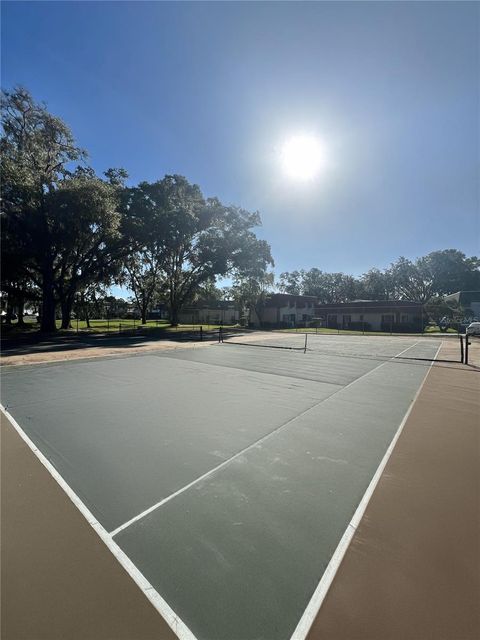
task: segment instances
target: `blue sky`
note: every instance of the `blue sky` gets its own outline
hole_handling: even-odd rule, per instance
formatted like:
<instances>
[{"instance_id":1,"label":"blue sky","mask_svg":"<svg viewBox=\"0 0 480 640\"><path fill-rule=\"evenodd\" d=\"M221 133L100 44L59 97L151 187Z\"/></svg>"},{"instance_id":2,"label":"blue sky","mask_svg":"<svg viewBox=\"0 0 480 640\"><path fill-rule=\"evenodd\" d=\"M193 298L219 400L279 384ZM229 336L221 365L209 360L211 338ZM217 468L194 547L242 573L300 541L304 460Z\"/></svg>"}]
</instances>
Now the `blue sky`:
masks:
<instances>
[{"instance_id":1,"label":"blue sky","mask_svg":"<svg viewBox=\"0 0 480 640\"><path fill-rule=\"evenodd\" d=\"M199 184L206 195L217 195L225 202L260 211L264 223L259 233L271 243L276 272L311 267L359 275L373 266L384 267L401 255L413 258L441 248L457 248L470 255L479 254L479 4L471 2L321 2L317 3L235 2L2 2L2 87L22 84L71 126L78 142L90 152L90 163L98 172L115 165L127 168L132 183L160 178L166 173L179 173ZM285 137L303 131L320 137L328 151L329 166L314 182L295 183L284 176L278 162L278 150Z\"/></svg>"}]
</instances>

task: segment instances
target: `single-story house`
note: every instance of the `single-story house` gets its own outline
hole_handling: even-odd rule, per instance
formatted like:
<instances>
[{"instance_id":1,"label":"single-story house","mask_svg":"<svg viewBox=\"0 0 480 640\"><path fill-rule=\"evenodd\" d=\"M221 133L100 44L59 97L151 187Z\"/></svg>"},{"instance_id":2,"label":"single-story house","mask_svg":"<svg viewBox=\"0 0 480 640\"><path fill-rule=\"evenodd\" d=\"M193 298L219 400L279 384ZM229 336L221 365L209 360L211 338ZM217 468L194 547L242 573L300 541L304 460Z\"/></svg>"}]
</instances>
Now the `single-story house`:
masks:
<instances>
[{"instance_id":1,"label":"single-story house","mask_svg":"<svg viewBox=\"0 0 480 640\"><path fill-rule=\"evenodd\" d=\"M269 295L260 313L260 319L256 312L252 309L250 315L250 322L256 326L272 327L276 326L281 327L307 326L311 321L315 314L315 306L317 302L317 298L313 296L296 295L281 293L274 293Z\"/></svg>"},{"instance_id":2,"label":"single-story house","mask_svg":"<svg viewBox=\"0 0 480 640\"><path fill-rule=\"evenodd\" d=\"M169 317L169 313L168 308L165 304L161 304L156 306L155 308L150 311L148 315L148 319L157 320L167 320Z\"/></svg>"},{"instance_id":3,"label":"single-story house","mask_svg":"<svg viewBox=\"0 0 480 640\"><path fill-rule=\"evenodd\" d=\"M181 310L179 314L179 322L182 324L212 324L233 325L238 323L240 316L239 312L232 303L226 302L218 302L210 306L203 305L186 307Z\"/></svg>"},{"instance_id":4,"label":"single-story house","mask_svg":"<svg viewBox=\"0 0 480 640\"><path fill-rule=\"evenodd\" d=\"M466 320L480 319L480 291L458 291L458 292L445 296L444 301L448 303L454 302L460 305L465 311Z\"/></svg>"},{"instance_id":5,"label":"single-story house","mask_svg":"<svg viewBox=\"0 0 480 640\"><path fill-rule=\"evenodd\" d=\"M351 302L330 304L318 304L315 308L315 319L319 326L337 329L346 329L372 331L417 332L422 331L426 319L422 303L397 300L387 301L356 300Z\"/></svg>"}]
</instances>

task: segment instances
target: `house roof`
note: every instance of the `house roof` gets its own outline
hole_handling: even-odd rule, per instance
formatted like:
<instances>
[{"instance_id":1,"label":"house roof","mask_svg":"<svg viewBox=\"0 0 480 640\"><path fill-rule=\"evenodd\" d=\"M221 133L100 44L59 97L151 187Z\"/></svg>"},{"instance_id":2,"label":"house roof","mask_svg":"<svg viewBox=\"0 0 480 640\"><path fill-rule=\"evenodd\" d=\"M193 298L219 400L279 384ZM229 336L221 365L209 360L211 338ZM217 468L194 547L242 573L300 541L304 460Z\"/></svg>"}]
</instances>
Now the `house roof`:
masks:
<instances>
[{"instance_id":1,"label":"house roof","mask_svg":"<svg viewBox=\"0 0 480 640\"><path fill-rule=\"evenodd\" d=\"M398 300L368 301L359 300L350 302L340 303L318 304L315 307L316 311L332 311L337 309L341 311L352 310L358 311L365 310L395 310L408 309L412 310L421 309L423 303L411 301Z\"/></svg>"},{"instance_id":2,"label":"house roof","mask_svg":"<svg viewBox=\"0 0 480 640\"><path fill-rule=\"evenodd\" d=\"M266 301L265 306L268 307L278 307L285 306L291 303L302 304L306 302L310 302L316 304L319 299L315 296L296 295L283 293L273 293L275 294L270 294Z\"/></svg>"},{"instance_id":3,"label":"house roof","mask_svg":"<svg viewBox=\"0 0 480 640\"><path fill-rule=\"evenodd\" d=\"M465 304L470 304L476 302L480 302L480 291L472 290L463 290L448 295L444 297L444 300L452 302L453 301Z\"/></svg>"}]
</instances>

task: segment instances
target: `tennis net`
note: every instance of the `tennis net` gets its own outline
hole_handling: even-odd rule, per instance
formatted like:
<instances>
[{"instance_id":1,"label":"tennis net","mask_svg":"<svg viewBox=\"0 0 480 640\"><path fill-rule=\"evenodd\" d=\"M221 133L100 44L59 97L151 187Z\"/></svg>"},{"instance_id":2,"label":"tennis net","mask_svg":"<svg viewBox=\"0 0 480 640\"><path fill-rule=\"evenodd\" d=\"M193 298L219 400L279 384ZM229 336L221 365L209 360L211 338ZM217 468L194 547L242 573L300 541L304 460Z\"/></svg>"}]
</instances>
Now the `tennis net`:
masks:
<instances>
[{"instance_id":1,"label":"tennis net","mask_svg":"<svg viewBox=\"0 0 480 640\"><path fill-rule=\"evenodd\" d=\"M432 360L432 347L436 341L427 338L419 342L419 336L400 336L325 334L273 331L261 331L242 328L223 328L219 330L218 341L223 344L227 344L250 347L258 347L341 357L386 359L399 358L424 360Z\"/></svg>"}]
</instances>

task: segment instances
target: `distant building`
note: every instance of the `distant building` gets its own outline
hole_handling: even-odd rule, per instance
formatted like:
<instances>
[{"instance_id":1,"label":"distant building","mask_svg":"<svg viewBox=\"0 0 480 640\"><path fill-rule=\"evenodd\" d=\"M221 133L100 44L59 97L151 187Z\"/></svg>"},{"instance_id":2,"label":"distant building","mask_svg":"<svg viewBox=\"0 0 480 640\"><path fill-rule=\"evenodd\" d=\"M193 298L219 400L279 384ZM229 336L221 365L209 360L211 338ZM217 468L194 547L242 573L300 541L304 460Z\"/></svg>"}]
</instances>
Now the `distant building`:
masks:
<instances>
[{"instance_id":1,"label":"distant building","mask_svg":"<svg viewBox=\"0 0 480 640\"><path fill-rule=\"evenodd\" d=\"M167 320L169 317L169 313L167 305L163 304L158 304L155 308L150 311L148 315L148 319L157 320Z\"/></svg>"},{"instance_id":2,"label":"distant building","mask_svg":"<svg viewBox=\"0 0 480 640\"><path fill-rule=\"evenodd\" d=\"M315 318L319 326L335 329L344 329L372 331L415 332L422 331L426 319L423 312L423 306L420 302L400 301L382 301L356 300L351 302L330 304L317 304L315 308Z\"/></svg>"},{"instance_id":3,"label":"distant building","mask_svg":"<svg viewBox=\"0 0 480 640\"><path fill-rule=\"evenodd\" d=\"M460 305L464 309L466 318L471 320L476 319L480 319L480 291L458 291L458 292L445 296L444 301L448 303L454 302Z\"/></svg>"},{"instance_id":4,"label":"distant building","mask_svg":"<svg viewBox=\"0 0 480 640\"><path fill-rule=\"evenodd\" d=\"M183 308L179 314L179 322L182 324L214 324L231 325L239 323L239 312L231 302L220 301L209 306L205 305L197 305Z\"/></svg>"},{"instance_id":5,"label":"distant building","mask_svg":"<svg viewBox=\"0 0 480 640\"><path fill-rule=\"evenodd\" d=\"M275 327L284 327L307 326L312 320L315 314L315 306L317 303L317 298L313 296L296 295L281 293L275 293L268 296L264 306L260 313L261 317L259 318L256 312L251 308L250 321L254 326Z\"/></svg>"}]
</instances>

